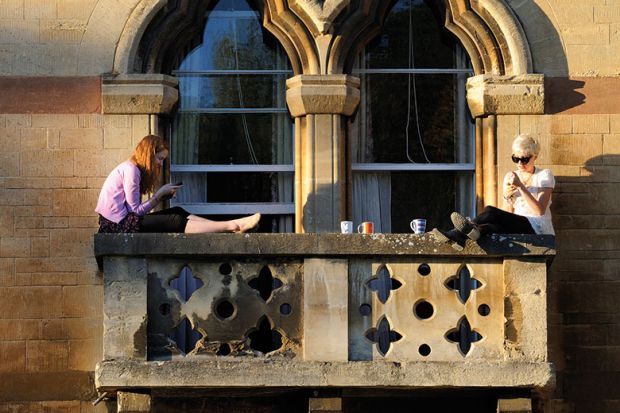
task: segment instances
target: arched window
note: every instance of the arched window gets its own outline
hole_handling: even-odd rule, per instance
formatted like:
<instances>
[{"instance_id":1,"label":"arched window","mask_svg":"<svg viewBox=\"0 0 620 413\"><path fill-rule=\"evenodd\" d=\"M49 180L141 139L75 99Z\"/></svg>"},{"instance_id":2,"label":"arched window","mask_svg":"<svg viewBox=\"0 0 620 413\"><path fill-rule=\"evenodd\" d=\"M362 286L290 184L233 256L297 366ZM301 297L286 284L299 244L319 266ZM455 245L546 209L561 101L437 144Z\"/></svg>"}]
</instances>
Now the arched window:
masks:
<instances>
[{"instance_id":1,"label":"arched window","mask_svg":"<svg viewBox=\"0 0 620 413\"><path fill-rule=\"evenodd\" d=\"M410 232L409 223L413 218L427 218L429 228L448 226L450 212L456 210L472 217L475 207L475 171L474 124L467 109L465 83L472 72L467 56L455 40L441 27L428 2L421 0L399 0L387 17L382 35L368 44L360 54L352 73L361 78L361 100L359 109L349 125L353 188L352 208L354 221L370 220L380 224L378 232Z\"/></svg>"},{"instance_id":2,"label":"arched window","mask_svg":"<svg viewBox=\"0 0 620 413\"><path fill-rule=\"evenodd\" d=\"M207 11L203 42L186 56L172 73L179 78L180 104L172 127L170 172L172 182L182 181L184 186L172 203L183 207L196 214L213 216L236 215L260 212L266 215L261 222L261 230L269 232L293 232L293 125L285 103L285 81L292 73L286 54L272 37L262 28L258 11L245 0L220 0Z\"/></svg>"}]
</instances>

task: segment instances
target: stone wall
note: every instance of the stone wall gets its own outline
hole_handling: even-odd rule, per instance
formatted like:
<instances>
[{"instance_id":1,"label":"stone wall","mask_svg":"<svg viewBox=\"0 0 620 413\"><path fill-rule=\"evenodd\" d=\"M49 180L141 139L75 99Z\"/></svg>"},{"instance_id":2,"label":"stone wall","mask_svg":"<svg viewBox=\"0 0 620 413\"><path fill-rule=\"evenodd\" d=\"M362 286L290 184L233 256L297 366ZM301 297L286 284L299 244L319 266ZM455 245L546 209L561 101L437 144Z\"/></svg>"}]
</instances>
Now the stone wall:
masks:
<instances>
[{"instance_id":1,"label":"stone wall","mask_svg":"<svg viewBox=\"0 0 620 413\"><path fill-rule=\"evenodd\" d=\"M113 71L116 46L136 5L155 4L156 0L0 0L0 75L17 89L10 110L0 114L0 233L0 301L6 305L0 317L0 411L93 411L87 400L93 398L92 371L101 354L101 282L92 255L92 237L97 221L92 210L100 184L113 165L127 156L136 140L148 130L148 116L102 116L92 107L58 106L57 96L42 86L34 97L46 105L32 107L29 93L34 77L60 76L80 82L78 76L98 76ZM546 74L546 116L498 116L498 170L501 177L509 168L509 143L516 132L532 132L542 140L541 164L551 167L558 178L553 210L558 237L558 255L552 267L553 274L550 325L551 357L559 370L557 391L549 412L619 411L620 403L617 384L620 378L620 313L615 299L620 291L620 276L617 268L619 253L618 171L620 144L620 76L620 4L615 0L507 0L523 26L531 48L535 73ZM20 101L28 108L19 111ZM8 99L2 95L0 105Z\"/></svg>"},{"instance_id":2,"label":"stone wall","mask_svg":"<svg viewBox=\"0 0 620 413\"><path fill-rule=\"evenodd\" d=\"M92 373L95 363L102 358L102 281L93 256L92 234L96 231L97 220L93 211L101 184L110 169L128 156L137 136L143 136L148 130L148 116L58 115L11 115L0 115L0 140L3 151L0 164L0 299L5 309L0 316L0 401L0 411L8 407L23 411L91 411L92 407L88 401L95 398ZM46 402L54 400L78 400L69 402Z\"/></svg>"},{"instance_id":3,"label":"stone wall","mask_svg":"<svg viewBox=\"0 0 620 413\"><path fill-rule=\"evenodd\" d=\"M553 169L557 183L554 193L552 209L557 236L557 256L551 268L550 300L549 307L550 356L558 370L558 384L555 397L551 411L586 411L609 412L618 411L620 397L616 383L620 380L619 361L620 330L618 326L620 315L616 301L620 288L618 262L620 226L619 205L620 184L617 171L620 163L620 115L559 115L550 116L507 116L498 118L499 135L498 166L500 177L512 166L508 158L512 137L518 132L531 133L540 138L542 147L539 166Z\"/></svg>"}]
</instances>

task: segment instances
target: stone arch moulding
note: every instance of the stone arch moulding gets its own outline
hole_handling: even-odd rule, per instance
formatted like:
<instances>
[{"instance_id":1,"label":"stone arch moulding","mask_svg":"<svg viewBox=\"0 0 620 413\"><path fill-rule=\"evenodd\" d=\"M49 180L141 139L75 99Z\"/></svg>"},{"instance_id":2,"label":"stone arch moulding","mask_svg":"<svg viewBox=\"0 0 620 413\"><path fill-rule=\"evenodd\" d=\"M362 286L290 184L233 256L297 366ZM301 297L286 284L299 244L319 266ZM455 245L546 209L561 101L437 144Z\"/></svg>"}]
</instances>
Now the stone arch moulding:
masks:
<instances>
[{"instance_id":1,"label":"stone arch moulding","mask_svg":"<svg viewBox=\"0 0 620 413\"><path fill-rule=\"evenodd\" d=\"M138 47L147 27L155 15L166 5L168 0L141 0L132 12L123 29L115 52L114 61L114 73L125 74L134 73L134 63L136 58Z\"/></svg>"},{"instance_id":2,"label":"stone arch moulding","mask_svg":"<svg viewBox=\"0 0 620 413\"><path fill-rule=\"evenodd\" d=\"M469 55L475 75L467 80L467 99L471 114L475 117L482 117L490 115L525 114L544 114L544 75L533 73L532 57L525 33L516 15L504 0L442 0L436 10L443 19L444 26L457 37Z\"/></svg>"},{"instance_id":3,"label":"stone arch moulding","mask_svg":"<svg viewBox=\"0 0 620 413\"><path fill-rule=\"evenodd\" d=\"M528 42L523 29L512 9L502 0L443 0L444 6L439 12L444 16L444 26L460 40L470 56L474 69L475 74L522 75L532 72L533 68L531 54Z\"/></svg>"}]
</instances>

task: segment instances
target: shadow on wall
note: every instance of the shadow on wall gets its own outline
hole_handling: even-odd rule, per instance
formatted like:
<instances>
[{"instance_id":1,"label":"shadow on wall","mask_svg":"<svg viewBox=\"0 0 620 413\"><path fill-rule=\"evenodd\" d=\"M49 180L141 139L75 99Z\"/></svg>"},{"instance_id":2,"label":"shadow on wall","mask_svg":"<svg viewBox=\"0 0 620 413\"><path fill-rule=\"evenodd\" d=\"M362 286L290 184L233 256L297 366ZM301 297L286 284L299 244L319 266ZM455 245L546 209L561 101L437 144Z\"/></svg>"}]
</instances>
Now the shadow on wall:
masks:
<instances>
[{"instance_id":1,"label":"shadow on wall","mask_svg":"<svg viewBox=\"0 0 620 413\"><path fill-rule=\"evenodd\" d=\"M565 48L558 31L559 23L557 17L557 6L550 2L543 2L544 10L533 1L508 0L508 2L519 18L526 34L532 56L534 73L545 73L545 114L551 114L560 113L579 106L585 102L585 94L580 92L586 85L585 80L570 80Z\"/></svg>"},{"instance_id":2,"label":"shadow on wall","mask_svg":"<svg viewBox=\"0 0 620 413\"><path fill-rule=\"evenodd\" d=\"M303 208L303 218L304 232L308 233L319 232L340 232L340 218L338 215L338 187L335 185L319 184L314 192L309 193ZM341 202L346 202L346 200L341 200Z\"/></svg>"},{"instance_id":3,"label":"shadow on wall","mask_svg":"<svg viewBox=\"0 0 620 413\"><path fill-rule=\"evenodd\" d=\"M558 176L552 208L557 235L557 255L552 267L552 273L550 278L549 337L550 358L556 365L558 373L558 384L555 397L563 400L577 412L606 411L606 407L620 400L620 368L613 362L620 340L618 295L620 291L620 155L602 155L588 159L579 177Z\"/></svg>"}]
</instances>

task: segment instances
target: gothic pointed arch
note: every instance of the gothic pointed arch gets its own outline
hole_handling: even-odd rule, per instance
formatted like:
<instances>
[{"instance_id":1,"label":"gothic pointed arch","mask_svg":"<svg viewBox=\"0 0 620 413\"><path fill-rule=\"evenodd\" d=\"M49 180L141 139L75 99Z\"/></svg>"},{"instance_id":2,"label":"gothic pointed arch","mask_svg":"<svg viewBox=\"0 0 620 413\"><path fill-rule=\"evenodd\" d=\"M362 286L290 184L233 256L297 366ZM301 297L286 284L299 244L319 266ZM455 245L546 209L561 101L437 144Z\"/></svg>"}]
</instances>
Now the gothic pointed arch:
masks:
<instances>
[{"instance_id":1,"label":"gothic pointed arch","mask_svg":"<svg viewBox=\"0 0 620 413\"><path fill-rule=\"evenodd\" d=\"M264 25L284 44L288 44L287 50L292 61L298 61L303 74L329 74L346 72L359 47L379 33L385 17L395 2L382 0L327 0L320 2L309 0L265 0L265 10ZM435 10L443 25L459 39L471 58L475 74L518 75L532 72L531 55L525 34L516 16L504 0L441 0L426 2Z\"/></svg>"},{"instance_id":2,"label":"gothic pointed arch","mask_svg":"<svg viewBox=\"0 0 620 413\"><path fill-rule=\"evenodd\" d=\"M262 6L263 24L278 40L287 52L295 74L334 74L347 72L360 44L366 43L380 32L384 20L395 1L373 0L264 0ZM115 55L114 68L116 73L165 73L177 58L182 58L184 51L190 50L200 41L204 24L204 14L213 2L212 0L141 0L134 9L122 32ZM469 54L475 74L519 75L532 72L532 58L525 33L516 15L504 0L440 0L428 2L436 11L444 26L457 37Z\"/></svg>"},{"instance_id":3,"label":"gothic pointed arch","mask_svg":"<svg viewBox=\"0 0 620 413\"><path fill-rule=\"evenodd\" d=\"M445 26L460 40L470 56L476 74L488 73L504 75L519 75L532 72L533 68L531 54L525 33L517 17L504 0L444 0L445 5L442 11Z\"/></svg>"}]
</instances>

